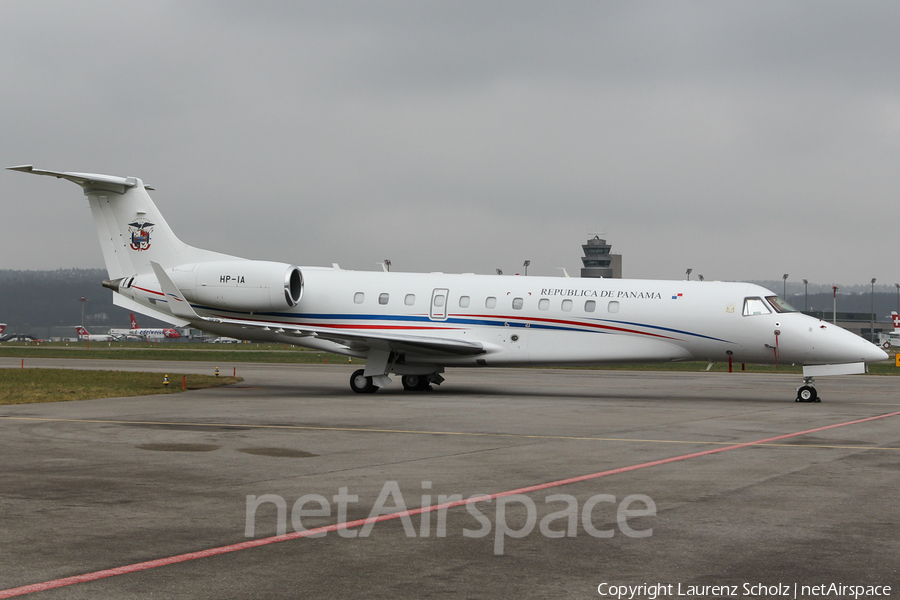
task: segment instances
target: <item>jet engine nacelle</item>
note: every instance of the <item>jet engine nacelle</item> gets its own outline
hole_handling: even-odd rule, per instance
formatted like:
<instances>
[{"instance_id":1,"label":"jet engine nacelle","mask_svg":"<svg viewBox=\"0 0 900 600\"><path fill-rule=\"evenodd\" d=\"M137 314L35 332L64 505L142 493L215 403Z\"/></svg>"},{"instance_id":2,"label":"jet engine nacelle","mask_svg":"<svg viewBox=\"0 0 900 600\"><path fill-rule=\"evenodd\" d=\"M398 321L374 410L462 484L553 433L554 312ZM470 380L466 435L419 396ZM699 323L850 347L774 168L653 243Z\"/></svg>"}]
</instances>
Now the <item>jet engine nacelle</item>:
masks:
<instances>
[{"instance_id":1,"label":"jet engine nacelle","mask_svg":"<svg viewBox=\"0 0 900 600\"><path fill-rule=\"evenodd\" d=\"M302 274L298 267L284 263L248 260L204 262L182 265L173 268L169 272L173 282L192 304L235 311L262 312L286 310L297 305L304 289Z\"/></svg>"}]
</instances>

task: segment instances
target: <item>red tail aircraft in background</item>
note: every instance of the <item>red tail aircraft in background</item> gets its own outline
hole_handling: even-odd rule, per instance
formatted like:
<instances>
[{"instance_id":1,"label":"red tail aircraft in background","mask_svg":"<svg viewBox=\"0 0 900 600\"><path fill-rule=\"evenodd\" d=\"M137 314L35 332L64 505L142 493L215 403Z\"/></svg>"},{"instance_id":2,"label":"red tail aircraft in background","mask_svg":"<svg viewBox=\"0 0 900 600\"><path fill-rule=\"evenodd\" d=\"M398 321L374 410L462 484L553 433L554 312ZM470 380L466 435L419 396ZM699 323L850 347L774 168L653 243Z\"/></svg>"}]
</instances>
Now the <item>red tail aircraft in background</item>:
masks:
<instances>
[{"instance_id":1,"label":"red tail aircraft in background","mask_svg":"<svg viewBox=\"0 0 900 600\"><path fill-rule=\"evenodd\" d=\"M120 341L121 337L111 332L107 334L90 334L83 326L77 326L76 330L80 341L99 342L105 342Z\"/></svg>"},{"instance_id":2,"label":"red tail aircraft in background","mask_svg":"<svg viewBox=\"0 0 900 600\"><path fill-rule=\"evenodd\" d=\"M172 339L181 337L177 330L173 328L140 328L137 323L134 313L130 313L131 325L131 329L111 329L109 333L129 337L133 337L143 339L160 339L167 338Z\"/></svg>"}]
</instances>

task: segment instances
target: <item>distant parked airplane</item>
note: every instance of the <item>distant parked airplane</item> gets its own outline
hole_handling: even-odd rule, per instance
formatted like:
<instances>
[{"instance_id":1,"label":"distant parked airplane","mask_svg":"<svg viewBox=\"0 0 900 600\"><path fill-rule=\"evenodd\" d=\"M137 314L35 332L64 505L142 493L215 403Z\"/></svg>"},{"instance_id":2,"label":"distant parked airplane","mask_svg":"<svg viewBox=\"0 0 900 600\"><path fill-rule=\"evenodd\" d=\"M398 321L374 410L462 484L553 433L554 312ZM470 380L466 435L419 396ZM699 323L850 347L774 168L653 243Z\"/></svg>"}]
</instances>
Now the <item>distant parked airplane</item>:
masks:
<instances>
[{"instance_id":1,"label":"distant parked airplane","mask_svg":"<svg viewBox=\"0 0 900 600\"><path fill-rule=\"evenodd\" d=\"M31 335L14 333L6 334L4 332L7 327L7 324L3 323L0 326L0 342L17 341L42 341L44 340L39 340Z\"/></svg>"},{"instance_id":2,"label":"distant parked airplane","mask_svg":"<svg viewBox=\"0 0 900 600\"><path fill-rule=\"evenodd\" d=\"M865 373L868 364L888 359L884 350L835 325L801 314L768 289L745 283L530 277L435 273L359 272L246 259L188 246L175 236L138 178L41 170L28 166L10 167L17 171L66 179L82 187L90 205L110 279L102 284L114 291L114 304L182 326L187 325L222 336L299 345L366 359L366 366L352 374L349 385L357 393L373 392L390 383L389 374L401 375L405 390L423 390L442 382L445 367L609 364L696 361L803 365L804 383L798 388L797 401L817 401L812 376Z\"/></svg>"},{"instance_id":3,"label":"distant parked airplane","mask_svg":"<svg viewBox=\"0 0 900 600\"><path fill-rule=\"evenodd\" d=\"M892 318L894 329L890 332L888 334L889 345L895 347L900 347L900 315L895 311L891 311Z\"/></svg>"},{"instance_id":4,"label":"distant parked airplane","mask_svg":"<svg viewBox=\"0 0 900 600\"><path fill-rule=\"evenodd\" d=\"M110 334L127 337L134 337L138 339L159 339L168 338L172 339L181 337L176 329L172 328L139 328L134 313L130 313L131 325L131 329L110 329Z\"/></svg>"},{"instance_id":5,"label":"distant parked airplane","mask_svg":"<svg viewBox=\"0 0 900 600\"><path fill-rule=\"evenodd\" d=\"M113 334L89 334L85 327L77 326L76 331L80 340L92 342L103 342L120 341L120 337Z\"/></svg>"}]
</instances>

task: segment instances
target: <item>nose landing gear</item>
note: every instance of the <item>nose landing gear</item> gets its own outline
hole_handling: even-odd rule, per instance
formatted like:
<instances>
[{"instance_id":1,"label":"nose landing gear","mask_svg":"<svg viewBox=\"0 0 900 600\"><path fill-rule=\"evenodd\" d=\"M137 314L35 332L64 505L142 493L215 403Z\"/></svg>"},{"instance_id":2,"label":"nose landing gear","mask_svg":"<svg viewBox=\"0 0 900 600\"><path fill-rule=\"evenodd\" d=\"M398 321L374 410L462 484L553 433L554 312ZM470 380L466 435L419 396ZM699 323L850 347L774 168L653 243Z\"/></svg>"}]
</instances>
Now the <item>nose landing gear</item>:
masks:
<instances>
[{"instance_id":1,"label":"nose landing gear","mask_svg":"<svg viewBox=\"0 0 900 600\"><path fill-rule=\"evenodd\" d=\"M821 398L819 398L817 391L813 384L813 377L803 377L803 385L797 388L797 393L796 402L821 402Z\"/></svg>"}]
</instances>

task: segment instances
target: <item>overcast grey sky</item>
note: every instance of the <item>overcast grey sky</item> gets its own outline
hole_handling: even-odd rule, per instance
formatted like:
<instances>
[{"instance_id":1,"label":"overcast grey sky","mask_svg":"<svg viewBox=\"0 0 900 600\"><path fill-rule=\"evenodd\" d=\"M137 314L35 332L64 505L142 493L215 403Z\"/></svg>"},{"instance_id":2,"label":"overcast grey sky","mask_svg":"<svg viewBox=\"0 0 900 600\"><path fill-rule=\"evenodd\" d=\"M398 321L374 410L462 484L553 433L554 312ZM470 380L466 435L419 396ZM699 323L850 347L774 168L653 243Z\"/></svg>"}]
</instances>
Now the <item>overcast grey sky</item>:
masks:
<instances>
[{"instance_id":1,"label":"overcast grey sky","mask_svg":"<svg viewBox=\"0 0 900 600\"><path fill-rule=\"evenodd\" d=\"M625 277L679 279L688 267L710 279L780 279L783 272L818 283L892 283L900 278L896 264L900 173L900 2L391 2L205 1L139 2L30 0L0 2L0 152L2 164L139 177L158 191L151 193L177 234L187 243L253 258L367 270L389 257L398 271L515 272L530 258L529 274L578 273L583 242L590 231L602 231L624 259ZM0 171L0 269L39 269L103 266L89 211L79 188L71 183Z\"/></svg>"}]
</instances>

